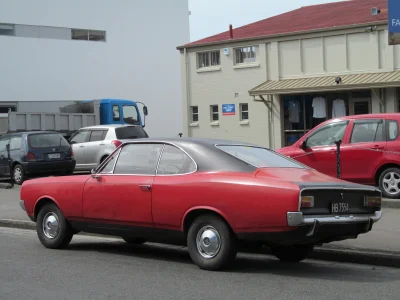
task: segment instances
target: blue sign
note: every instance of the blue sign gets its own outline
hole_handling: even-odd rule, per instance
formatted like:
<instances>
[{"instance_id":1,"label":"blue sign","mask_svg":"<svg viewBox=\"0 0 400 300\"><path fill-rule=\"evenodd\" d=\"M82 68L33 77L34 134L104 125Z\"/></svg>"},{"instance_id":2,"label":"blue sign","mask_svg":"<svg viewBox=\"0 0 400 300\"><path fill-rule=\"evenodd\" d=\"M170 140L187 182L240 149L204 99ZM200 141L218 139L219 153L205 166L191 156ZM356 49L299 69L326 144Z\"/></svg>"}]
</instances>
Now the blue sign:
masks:
<instances>
[{"instance_id":1,"label":"blue sign","mask_svg":"<svg viewBox=\"0 0 400 300\"><path fill-rule=\"evenodd\" d=\"M222 115L235 115L235 104L222 104Z\"/></svg>"},{"instance_id":2,"label":"blue sign","mask_svg":"<svg viewBox=\"0 0 400 300\"><path fill-rule=\"evenodd\" d=\"M398 0L388 0L388 25L389 33L400 33L400 1Z\"/></svg>"}]
</instances>

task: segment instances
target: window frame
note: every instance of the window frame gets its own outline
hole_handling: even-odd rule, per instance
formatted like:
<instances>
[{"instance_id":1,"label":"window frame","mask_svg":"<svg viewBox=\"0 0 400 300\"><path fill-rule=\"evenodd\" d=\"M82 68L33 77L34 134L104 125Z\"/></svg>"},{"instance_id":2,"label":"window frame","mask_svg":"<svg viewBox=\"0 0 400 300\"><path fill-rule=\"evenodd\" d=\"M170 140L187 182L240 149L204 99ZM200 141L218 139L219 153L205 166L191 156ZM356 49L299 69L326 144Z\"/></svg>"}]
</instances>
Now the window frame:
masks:
<instances>
[{"instance_id":1,"label":"window frame","mask_svg":"<svg viewBox=\"0 0 400 300\"><path fill-rule=\"evenodd\" d=\"M342 139L343 142L343 140L346 135L346 130L347 132L350 121L348 120L340 120L342 121L337 121L328 123L323 126L314 132L311 132L309 136L305 137L307 138L302 141L304 142L305 140L307 148L320 147L328 147L333 145L319 145L309 146L308 143L309 139L326 128L327 127L336 124L344 124L346 125L344 131Z\"/></svg>"},{"instance_id":2,"label":"window frame","mask_svg":"<svg viewBox=\"0 0 400 300\"><path fill-rule=\"evenodd\" d=\"M191 121L192 123L196 123L199 122L199 107L196 105L192 106L190 106L191 112ZM194 120L194 116L196 115L197 116L197 120ZM197 112L195 114L194 109L195 108L197 108Z\"/></svg>"},{"instance_id":3,"label":"window frame","mask_svg":"<svg viewBox=\"0 0 400 300\"><path fill-rule=\"evenodd\" d=\"M197 69L201 69L217 67L221 66L221 50L219 49L217 50L213 50L197 52L196 54L197 58ZM201 66L201 59L203 55L207 55L208 56L208 60L210 64L206 66ZM218 64L212 65L212 53L218 53Z\"/></svg>"},{"instance_id":4,"label":"window frame","mask_svg":"<svg viewBox=\"0 0 400 300\"><path fill-rule=\"evenodd\" d=\"M161 142L154 141L150 142L132 142L124 143L112 153L95 169L94 175L101 176L174 176L189 175L194 173L198 171L198 166L195 160L183 149L177 145L172 143L166 142ZM156 166L155 174L115 174L115 168L120 156L120 154L123 148L129 145L156 145L161 144L162 145L159 156L157 161ZM166 145L169 145L178 149L188 156L191 159L195 166L195 170L193 172L178 174L158 174L158 169L162 156L164 150ZM111 172L102 173L102 171L105 167L110 161L115 154L115 160Z\"/></svg>"},{"instance_id":5,"label":"window frame","mask_svg":"<svg viewBox=\"0 0 400 300\"><path fill-rule=\"evenodd\" d=\"M350 145L364 143L376 143L385 142L387 141L386 134L386 124L385 119L381 118L377 118L373 119L358 119L354 120L349 137L348 142ZM371 123L378 123L376 124L382 123L382 141L376 141L358 142L352 142L352 138L354 133L354 131L356 124L368 124Z\"/></svg>"},{"instance_id":6,"label":"window frame","mask_svg":"<svg viewBox=\"0 0 400 300\"><path fill-rule=\"evenodd\" d=\"M247 103L239 103L240 120L241 121L248 121L249 119L249 104ZM247 117L245 120L243 117L243 113L247 113ZM243 105L247 105L247 110L243 110Z\"/></svg>"},{"instance_id":7,"label":"window frame","mask_svg":"<svg viewBox=\"0 0 400 300\"><path fill-rule=\"evenodd\" d=\"M95 128L89 130L90 132L89 139L88 137L88 142L97 142L104 141L109 129ZM93 141L91 141L91 139L93 132L98 132L100 131L104 132L102 134L101 140Z\"/></svg>"},{"instance_id":8,"label":"window frame","mask_svg":"<svg viewBox=\"0 0 400 300\"><path fill-rule=\"evenodd\" d=\"M84 141L80 143L84 143L88 142L89 139L91 134L89 136L90 130L91 129L81 129L77 131L69 138L68 142L69 140L69 143L71 143L73 138L79 134L80 133L84 131L87 131L88 132L86 137L85 141ZM74 143L77 144L81 144L79 143Z\"/></svg>"},{"instance_id":9,"label":"window frame","mask_svg":"<svg viewBox=\"0 0 400 300\"><path fill-rule=\"evenodd\" d=\"M114 104L112 105L113 121L120 121L121 119L121 109L119 104ZM114 107L117 107L118 109L118 119L116 119L116 117L114 115Z\"/></svg>"},{"instance_id":10,"label":"window frame","mask_svg":"<svg viewBox=\"0 0 400 300\"><path fill-rule=\"evenodd\" d=\"M215 104L211 105L210 106L210 121L213 122L218 122L219 120L219 105ZM214 108L216 108L216 111L214 111ZM214 119L214 116L216 116L216 119Z\"/></svg>"},{"instance_id":11,"label":"window frame","mask_svg":"<svg viewBox=\"0 0 400 300\"><path fill-rule=\"evenodd\" d=\"M254 64L257 62L258 46L256 45L250 45L246 46L238 47L234 48L234 61L235 65L239 65ZM246 49L250 51L247 53L250 53L252 48L253 48L254 56L254 60L252 61L245 61L245 59L242 60L244 61L239 61L237 60L241 57L240 54L242 50Z\"/></svg>"}]
</instances>

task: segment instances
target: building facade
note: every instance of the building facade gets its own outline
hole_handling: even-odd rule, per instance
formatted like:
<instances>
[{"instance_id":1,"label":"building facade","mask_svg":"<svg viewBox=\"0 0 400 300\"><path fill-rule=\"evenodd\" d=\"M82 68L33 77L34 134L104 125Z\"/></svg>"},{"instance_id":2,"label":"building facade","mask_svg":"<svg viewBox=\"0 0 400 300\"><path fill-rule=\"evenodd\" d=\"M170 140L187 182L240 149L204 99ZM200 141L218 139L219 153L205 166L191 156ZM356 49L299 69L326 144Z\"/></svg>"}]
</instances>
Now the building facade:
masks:
<instances>
[{"instance_id":1,"label":"building facade","mask_svg":"<svg viewBox=\"0 0 400 300\"><path fill-rule=\"evenodd\" d=\"M400 86L400 46L388 46L387 0L354 0L306 7L179 47L181 58L185 136L225 138L254 143L275 149L292 144L308 131L325 120L346 115L362 114L399 111L398 90ZM370 13L373 7L379 8L382 12L375 17Z\"/></svg>"},{"instance_id":2,"label":"building facade","mask_svg":"<svg viewBox=\"0 0 400 300\"><path fill-rule=\"evenodd\" d=\"M102 98L119 98L140 101L147 104L150 113L146 120L146 129L151 136L175 136L182 131L181 84L179 62L179 54L175 50L176 45L190 42L188 0L150 0L146 1L130 0L84 0L57 1L43 0L32 1L18 0L0 0L0 110L20 101L84 100Z\"/></svg>"}]
</instances>

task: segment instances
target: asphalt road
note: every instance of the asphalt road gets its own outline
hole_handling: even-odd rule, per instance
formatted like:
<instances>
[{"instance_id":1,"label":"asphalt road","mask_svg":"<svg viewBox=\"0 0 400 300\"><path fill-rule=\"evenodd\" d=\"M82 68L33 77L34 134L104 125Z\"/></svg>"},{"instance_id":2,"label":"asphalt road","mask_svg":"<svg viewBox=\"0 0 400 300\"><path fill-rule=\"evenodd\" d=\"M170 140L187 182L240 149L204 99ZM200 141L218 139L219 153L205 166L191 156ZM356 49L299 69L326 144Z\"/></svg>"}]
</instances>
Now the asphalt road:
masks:
<instances>
[{"instance_id":1,"label":"asphalt road","mask_svg":"<svg viewBox=\"0 0 400 300\"><path fill-rule=\"evenodd\" d=\"M118 239L83 236L75 236L67 250L47 250L40 244L34 231L5 228L0 228L0 299L143 299L219 299L275 299L295 300L308 299L400 299L400 273L398 269L307 260L299 264L293 265L284 264L272 257L262 255L240 254L231 270L223 272L212 272L200 270L191 261L184 248L153 244L137 246L131 246Z\"/></svg>"}]
</instances>

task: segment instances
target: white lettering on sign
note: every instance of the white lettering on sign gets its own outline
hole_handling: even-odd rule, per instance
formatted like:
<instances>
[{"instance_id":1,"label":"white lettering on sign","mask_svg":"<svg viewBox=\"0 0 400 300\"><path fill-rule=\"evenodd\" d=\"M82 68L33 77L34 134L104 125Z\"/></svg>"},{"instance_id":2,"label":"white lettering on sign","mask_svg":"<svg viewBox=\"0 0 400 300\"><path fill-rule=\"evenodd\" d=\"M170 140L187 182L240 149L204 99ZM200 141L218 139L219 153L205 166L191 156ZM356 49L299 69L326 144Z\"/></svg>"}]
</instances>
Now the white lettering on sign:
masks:
<instances>
[{"instance_id":1,"label":"white lettering on sign","mask_svg":"<svg viewBox=\"0 0 400 300\"><path fill-rule=\"evenodd\" d=\"M400 26L400 19L392 19L392 26L395 27Z\"/></svg>"}]
</instances>

